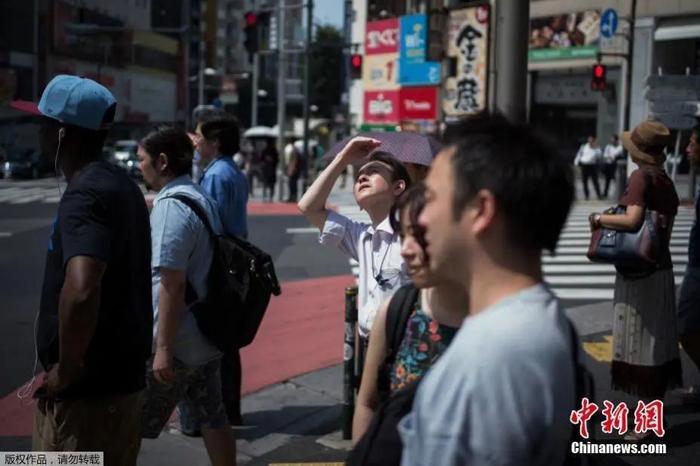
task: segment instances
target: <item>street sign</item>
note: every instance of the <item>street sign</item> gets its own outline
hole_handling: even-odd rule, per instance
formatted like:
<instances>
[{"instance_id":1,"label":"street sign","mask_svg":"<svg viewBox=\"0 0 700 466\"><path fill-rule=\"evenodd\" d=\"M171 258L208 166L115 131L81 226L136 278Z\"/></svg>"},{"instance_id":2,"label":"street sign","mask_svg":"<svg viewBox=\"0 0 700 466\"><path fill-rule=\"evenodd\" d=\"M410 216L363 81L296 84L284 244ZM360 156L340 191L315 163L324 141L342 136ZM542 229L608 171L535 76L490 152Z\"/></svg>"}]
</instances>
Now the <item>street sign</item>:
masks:
<instances>
[{"instance_id":1,"label":"street sign","mask_svg":"<svg viewBox=\"0 0 700 466\"><path fill-rule=\"evenodd\" d=\"M649 75L645 80L646 85L653 88L660 87L678 87L694 89L700 88L700 75Z\"/></svg>"},{"instance_id":2,"label":"street sign","mask_svg":"<svg viewBox=\"0 0 700 466\"><path fill-rule=\"evenodd\" d=\"M651 118L664 124L670 129L689 129L697 125L697 119L691 116L686 116L675 113L650 113Z\"/></svg>"},{"instance_id":3,"label":"street sign","mask_svg":"<svg viewBox=\"0 0 700 466\"><path fill-rule=\"evenodd\" d=\"M645 99L652 101L663 101L667 102L672 101L700 101L700 75L650 75L646 79Z\"/></svg>"},{"instance_id":4,"label":"street sign","mask_svg":"<svg viewBox=\"0 0 700 466\"><path fill-rule=\"evenodd\" d=\"M700 115L700 102L692 101L654 101L651 105L651 112L656 114L661 113L670 113L688 116L693 116Z\"/></svg>"},{"instance_id":5,"label":"street sign","mask_svg":"<svg viewBox=\"0 0 700 466\"><path fill-rule=\"evenodd\" d=\"M604 11L601 16L600 23L600 33L602 37L607 38L612 38L617 31L618 25L618 15L616 10L609 8Z\"/></svg>"}]
</instances>

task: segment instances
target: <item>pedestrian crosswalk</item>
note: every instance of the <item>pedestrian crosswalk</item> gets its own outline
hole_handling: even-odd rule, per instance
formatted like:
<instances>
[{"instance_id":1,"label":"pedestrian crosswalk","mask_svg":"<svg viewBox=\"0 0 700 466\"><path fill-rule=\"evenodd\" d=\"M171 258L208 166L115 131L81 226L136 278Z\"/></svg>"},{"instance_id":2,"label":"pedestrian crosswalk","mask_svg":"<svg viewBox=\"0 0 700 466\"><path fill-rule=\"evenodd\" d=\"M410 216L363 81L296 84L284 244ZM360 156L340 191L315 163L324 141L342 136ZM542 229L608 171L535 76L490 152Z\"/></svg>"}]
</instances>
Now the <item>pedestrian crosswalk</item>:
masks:
<instances>
[{"instance_id":1,"label":"pedestrian crosswalk","mask_svg":"<svg viewBox=\"0 0 700 466\"><path fill-rule=\"evenodd\" d=\"M40 186L18 186L14 184L5 186L0 186L0 204L23 204L36 203L55 204L59 202L60 198L58 186L54 180L52 185L48 184ZM64 184L61 188L62 193L65 188Z\"/></svg>"},{"instance_id":2,"label":"pedestrian crosswalk","mask_svg":"<svg viewBox=\"0 0 700 466\"><path fill-rule=\"evenodd\" d=\"M0 180L0 204L22 205L34 203L51 204L56 204L60 201L61 195L66 189L66 185L65 181L57 181L56 178L45 178L36 180ZM145 192L143 185L140 185L141 189Z\"/></svg>"},{"instance_id":3,"label":"pedestrian crosswalk","mask_svg":"<svg viewBox=\"0 0 700 466\"><path fill-rule=\"evenodd\" d=\"M613 296L616 271L612 265L589 262L586 256L590 238L590 231L588 217L591 212L603 210L601 208L581 203L573 208L559 242L556 255L544 254L543 259L544 278L561 300L585 302L612 300ZM676 285L680 285L688 262L687 251L689 236L694 220L694 213L692 209L681 207L675 221L670 245ZM369 222L369 217L355 205L340 206L338 212L356 221ZM350 264L356 278L360 267L351 259Z\"/></svg>"}]
</instances>

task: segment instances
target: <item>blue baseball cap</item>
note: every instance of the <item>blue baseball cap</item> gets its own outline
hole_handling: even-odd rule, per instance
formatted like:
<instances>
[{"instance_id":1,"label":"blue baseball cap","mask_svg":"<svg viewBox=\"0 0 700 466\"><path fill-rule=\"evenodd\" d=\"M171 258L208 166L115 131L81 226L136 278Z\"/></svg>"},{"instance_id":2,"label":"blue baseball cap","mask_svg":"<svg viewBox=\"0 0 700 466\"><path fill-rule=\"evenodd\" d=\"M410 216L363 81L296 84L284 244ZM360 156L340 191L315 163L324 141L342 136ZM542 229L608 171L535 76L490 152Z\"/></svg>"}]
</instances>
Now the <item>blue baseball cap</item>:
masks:
<instances>
[{"instance_id":1,"label":"blue baseball cap","mask_svg":"<svg viewBox=\"0 0 700 466\"><path fill-rule=\"evenodd\" d=\"M93 130L108 129L113 120L113 113L106 118L107 111L116 104L116 100L111 92L100 84L90 79L69 75L57 75L49 82L44 91L38 105L32 102L22 101L14 101L10 104L15 108L30 113L43 115L61 122Z\"/></svg>"}]
</instances>

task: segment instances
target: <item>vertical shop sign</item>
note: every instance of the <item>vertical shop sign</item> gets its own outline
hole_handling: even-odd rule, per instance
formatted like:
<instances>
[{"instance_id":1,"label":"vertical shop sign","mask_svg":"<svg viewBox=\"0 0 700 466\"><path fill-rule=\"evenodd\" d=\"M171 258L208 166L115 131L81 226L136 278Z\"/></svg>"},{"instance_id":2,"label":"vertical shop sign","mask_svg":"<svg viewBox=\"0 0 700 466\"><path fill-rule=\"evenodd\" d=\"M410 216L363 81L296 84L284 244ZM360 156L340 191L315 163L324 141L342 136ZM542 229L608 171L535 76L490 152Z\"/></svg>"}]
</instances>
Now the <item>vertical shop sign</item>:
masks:
<instances>
[{"instance_id":1,"label":"vertical shop sign","mask_svg":"<svg viewBox=\"0 0 700 466\"><path fill-rule=\"evenodd\" d=\"M454 117L477 113L485 109L487 104L487 93L489 50L489 32L490 10L488 5L483 5L450 11L448 23L448 42L447 55L454 64L455 74L445 79L442 106L444 114L449 117Z\"/></svg>"}]
</instances>

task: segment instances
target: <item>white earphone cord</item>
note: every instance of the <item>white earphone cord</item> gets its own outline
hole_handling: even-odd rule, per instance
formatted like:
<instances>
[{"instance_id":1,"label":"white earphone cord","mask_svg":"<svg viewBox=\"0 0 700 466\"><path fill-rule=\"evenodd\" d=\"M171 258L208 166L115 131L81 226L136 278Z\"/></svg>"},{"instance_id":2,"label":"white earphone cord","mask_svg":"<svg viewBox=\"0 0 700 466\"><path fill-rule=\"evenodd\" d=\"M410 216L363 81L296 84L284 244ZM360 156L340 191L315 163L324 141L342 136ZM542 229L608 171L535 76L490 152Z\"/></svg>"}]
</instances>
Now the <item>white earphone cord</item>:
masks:
<instances>
[{"instance_id":1,"label":"white earphone cord","mask_svg":"<svg viewBox=\"0 0 700 466\"><path fill-rule=\"evenodd\" d=\"M25 404L31 404L31 393L34 383L36 380L36 372L39 360L38 353L38 346L36 337L38 321L40 313L40 309L36 314L33 327L33 333L35 356L31 379L17 391L17 397L22 401L29 399L29 403ZM60 177L58 169L58 160L61 144L63 137L63 127L59 132L58 143L54 163L54 168L56 177L57 187L59 195L59 200L62 195L60 184Z\"/></svg>"}]
</instances>

